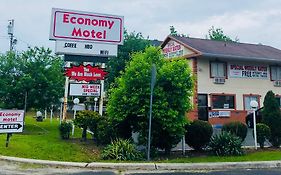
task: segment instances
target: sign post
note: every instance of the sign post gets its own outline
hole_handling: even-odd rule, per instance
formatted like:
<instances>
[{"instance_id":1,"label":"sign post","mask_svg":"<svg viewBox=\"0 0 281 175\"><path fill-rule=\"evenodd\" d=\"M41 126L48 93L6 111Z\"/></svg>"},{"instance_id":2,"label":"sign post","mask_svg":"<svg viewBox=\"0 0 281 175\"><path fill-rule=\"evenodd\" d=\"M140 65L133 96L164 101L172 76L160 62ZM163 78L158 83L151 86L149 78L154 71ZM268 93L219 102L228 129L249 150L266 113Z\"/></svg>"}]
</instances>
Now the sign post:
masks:
<instances>
[{"instance_id":1,"label":"sign post","mask_svg":"<svg viewBox=\"0 0 281 175\"><path fill-rule=\"evenodd\" d=\"M151 89L150 102L149 117L149 127L148 132L149 130L148 137L148 142L147 157L148 162L150 159L150 152L151 136L151 130L152 114L152 109L153 95L153 91L156 81L156 68L155 64L152 65L151 78Z\"/></svg>"}]
</instances>

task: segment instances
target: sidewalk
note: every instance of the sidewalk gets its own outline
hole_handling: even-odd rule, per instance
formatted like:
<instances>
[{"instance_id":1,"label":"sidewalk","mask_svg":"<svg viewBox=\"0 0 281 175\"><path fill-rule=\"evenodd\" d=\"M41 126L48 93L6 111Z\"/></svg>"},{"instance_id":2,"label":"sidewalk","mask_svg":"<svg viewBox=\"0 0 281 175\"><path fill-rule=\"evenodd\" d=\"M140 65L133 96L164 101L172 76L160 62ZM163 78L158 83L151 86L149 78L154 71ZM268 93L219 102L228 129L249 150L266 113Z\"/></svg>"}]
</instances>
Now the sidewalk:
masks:
<instances>
[{"instance_id":1,"label":"sidewalk","mask_svg":"<svg viewBox=\"0 0 281 175\"><path fill-rule=\"evenodd\" d=\"M53 166L73 167L82 168L96 169L125 170L160 170L158 171L167 170L215 170L238 169L260 169L277 168L281 168L281 161L267 161L245 162L230 162L208 163L108 163L96 162L90 163L68 162L53 161L45 160L40 160L21 158L4 156L0 156L0 160L24 163L37 164Z\"/></svg>"}]
</instances>

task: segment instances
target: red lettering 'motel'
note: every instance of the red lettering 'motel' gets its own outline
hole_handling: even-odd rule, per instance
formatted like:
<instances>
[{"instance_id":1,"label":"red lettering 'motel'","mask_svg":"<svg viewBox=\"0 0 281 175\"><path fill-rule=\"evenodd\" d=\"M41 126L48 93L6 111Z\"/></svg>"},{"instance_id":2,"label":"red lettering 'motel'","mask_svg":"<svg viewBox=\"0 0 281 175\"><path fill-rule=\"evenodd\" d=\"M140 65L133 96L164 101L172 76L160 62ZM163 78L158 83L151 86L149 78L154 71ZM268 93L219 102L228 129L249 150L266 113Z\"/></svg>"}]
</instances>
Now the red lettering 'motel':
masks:
<instances>
[{"instance_id":1,"label":"red lettering 'motel'","mask_svg":"<svg viewBox=\"0 0 281 175\"><path fill-rule=\"evenodd\" d=\"M86 30L82 31L81 28L75 29L77 28L74 28L71 35L74 36L79 37L83 37L90 38L88 37L102 39L106 39L106 30L105 30L102 32L97 32L94 30L90 30L92 31Z\"/></svg>"}]
</instances>

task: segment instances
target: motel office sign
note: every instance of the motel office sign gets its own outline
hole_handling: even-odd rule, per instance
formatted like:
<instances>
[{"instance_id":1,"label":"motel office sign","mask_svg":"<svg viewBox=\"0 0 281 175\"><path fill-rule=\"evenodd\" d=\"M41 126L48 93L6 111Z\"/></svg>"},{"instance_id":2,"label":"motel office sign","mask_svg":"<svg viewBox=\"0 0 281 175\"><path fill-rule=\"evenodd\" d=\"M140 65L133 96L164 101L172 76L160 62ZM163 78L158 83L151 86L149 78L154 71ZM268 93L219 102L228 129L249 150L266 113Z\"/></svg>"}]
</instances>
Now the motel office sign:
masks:
<instances>
[{"instance_id":1,"label":"motel office sign","mask_svg":"<svg viewBox=\"0 0 281 175\"><path fill-rule=\"evenodd\" d=\"M50 37L48 37L52 40L64 40L81 41L101 43L114 44L116 45L123 44L123 29L124 17L122 16L111 15L95 13L61 9L53 8L52 11Z\"/></svg>"}]
</instances>

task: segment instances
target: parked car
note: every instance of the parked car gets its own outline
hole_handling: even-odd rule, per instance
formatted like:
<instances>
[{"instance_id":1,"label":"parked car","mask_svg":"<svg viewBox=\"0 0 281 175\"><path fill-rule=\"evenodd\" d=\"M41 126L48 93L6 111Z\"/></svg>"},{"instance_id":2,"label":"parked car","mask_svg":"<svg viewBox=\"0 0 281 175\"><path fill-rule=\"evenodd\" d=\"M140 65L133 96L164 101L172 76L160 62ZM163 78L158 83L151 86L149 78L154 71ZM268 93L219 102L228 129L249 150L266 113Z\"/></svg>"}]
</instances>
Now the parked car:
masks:
<instances>
[{"instance_id":1,"label":"parked car","mask_svg":"<svg viewBox=\"0 0 281 175\"><path fill-rule=\"evenodd\" d=\"M246 118L246 123L249 128L253 128L253 113L250 113L246 116L245 120ZM263 107L255 111L256 117L256 123L261 123L262 119L262 111Z\"/></svg>"}]
</instances>

